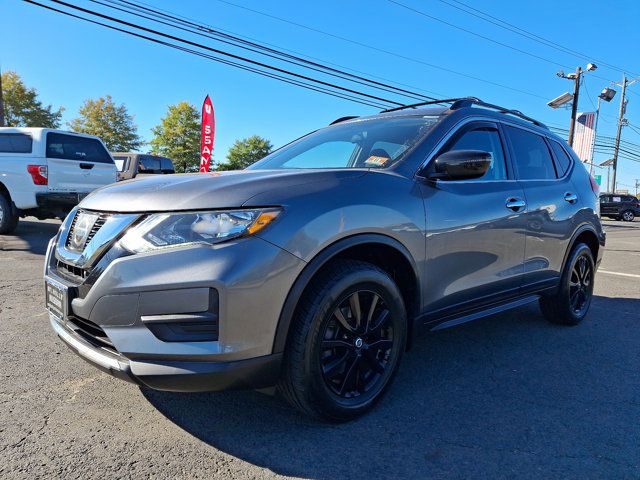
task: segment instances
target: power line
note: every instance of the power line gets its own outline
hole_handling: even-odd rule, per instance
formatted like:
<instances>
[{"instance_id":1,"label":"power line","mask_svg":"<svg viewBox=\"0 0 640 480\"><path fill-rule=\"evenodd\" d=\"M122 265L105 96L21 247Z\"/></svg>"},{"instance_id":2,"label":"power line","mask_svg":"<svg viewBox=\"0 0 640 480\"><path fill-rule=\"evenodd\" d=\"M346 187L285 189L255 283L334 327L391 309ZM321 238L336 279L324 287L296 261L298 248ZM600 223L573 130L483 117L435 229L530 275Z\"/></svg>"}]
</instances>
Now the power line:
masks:
<instances>
[{"instance_id":1,"label":"power line","mask_svg":"<svg viewBox=\"0 0 640 480\"><path fill-rule=\"evenodd\" d=\"M608 63L572 49L508 22L498 17L492 15L484 11L458 0L451 0L456 3L454 4L446 0L438 0L445 4L504 29L562 52L576 56L586 60L597 62L599 65L603 65L615 70L622 72L629 70Z\"/></svg>"},{"instance_id":2,"label":"power line","mask_svg":"<svg viewBox=\"0 0 640 480\"><path fill-rule=\"evenodd\" d=\"M560 66L566 68L572 69L573 67L568 66L541 56L494 39L457 25L405 4L395 0L385 0L388 2L396 5L407 10L422 16L436 21L456 29L498 45L537 59L553 65ZM598 77L609 81L611 81L602 77Z\"/></svg>"},{"instance_id":3,"label":"power line","mask_svg":"<svg viewBox=\"0 0 640 480\"><path fill-rule=\"evenodd\" d=\"M26 2L67 16L94 24L99 25L112 30L117 31L162 45L228 65L291 84L304 88L333 96L376 108L387 108L388 105L378 103L350 95L346 93L338 92L319 86L308 84L300 80L292 79L270 72L265 71L226 59L194 50L189 48L123 29L101 22L82 17L69 12L39 3L33 0L23 0Z\"/></svg>"},{"instance_id":4,"label":"power line","mask_svg":"<svg viewBox=\"0 0 640 480\"><path fill-rule=\"evenodd\" d=\"M339 90L348 94L354 94L360 96L365 97L369 100L386 103L399 106L404 105L397 101L362 92L346 87L314 78L248 58L198 43L130 22L113 17L88 9L83 8L60 0L50 0L53 2L80 11L84 13L140 30L189 45L195 47L210 51L214 53L259 67L290 76L303 81L309 81L322 86ZM31 0L24 0L30 3L36 4L38 3ZM45 5L39 4L40 7Z\"/></svg>"},{"instance_id":5,"label":"power line","mask_svg":"<svg viewBox=\"0 0 640 480\"><path fill-rule=\"evenodd\" d=\"M376 75L339 64L294 50L270 43L250 36L244 35L219 27L214 27L204 24L197 24L195 19L173 12L159 8L139 0L136 7L130 7L141 12L146 7L153 8L158 12L164 13L165 15L180 19L182 22L198 25L196 28L201 28L207 31L212 30L216 30L236 37L240 39L258 43L288 53L303 57L318 62L340 68L340 69L362 75L365 75L371 78L413 89L418 92L427 93L438 96L435 98L445 98L450 96L412 85L407 84ZM131 2L127 2L124 0L106 0L111 2L128 3L135 5ZM425 96L427 99L432 97Z\"/></svg>"},{"instance_id":6,"label":"power line","mask_svg":"<svg viewBox=\"0 0 640 480\"><path fill-rule=\"evenodd\" d=\"M225 0L216 0L219 2L228 5L288 24L329 37L356 45L374 51L439 70L443 71L491 85L506 89L541 99L547 100L547 98L538 94L520 89L496 82L471 75L428 62L396 52L377 47L346 37L335 34L306 25L274 15Z\"/></svg>"},{"instance_id":7,"label":"power line","mask_svg":"<svg viewBox=\"0 0 640 480\"><path fill-rule=\"evenodd\" d=\"M174 28L208 38L249 51L315 71L326 74L362 85L379 89L391 93L398 94L419 100L435 100L435 98L421 94L344 71L315 62L293 55L210 28L203 25L179 19L178 17L149 8L140 6L135 3L124 0L120 0L117 4L126 4L126 8L121 8L112 0L105 0L109 3L98 0L88 0L94 3ZM146 13L137 13L131 10L143 11Z\"/></svg>"}]
</instances>

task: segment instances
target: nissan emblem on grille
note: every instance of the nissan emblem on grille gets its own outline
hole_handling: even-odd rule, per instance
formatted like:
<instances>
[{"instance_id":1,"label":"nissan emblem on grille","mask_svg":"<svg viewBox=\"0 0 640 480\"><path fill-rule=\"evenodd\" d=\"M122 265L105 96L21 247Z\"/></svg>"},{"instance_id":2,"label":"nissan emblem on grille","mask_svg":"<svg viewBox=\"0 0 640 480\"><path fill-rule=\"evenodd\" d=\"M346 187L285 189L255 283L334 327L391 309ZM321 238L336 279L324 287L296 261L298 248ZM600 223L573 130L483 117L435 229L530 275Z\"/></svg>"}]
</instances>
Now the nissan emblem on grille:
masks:
<instances>
[{"instance_id":1,"label":"nissan emblem on grille","mask_svg":"<svg viewBox=\"0 0 640 480\"><path fill-rule=\"evenodd\" d=\"M85 212L79 212L74 222L73 228L70 230L69 245L70 249L77 251L82 251L87 243L87 240L94 224L98 218L97 214Z\"/></svg>"}]
</instances>

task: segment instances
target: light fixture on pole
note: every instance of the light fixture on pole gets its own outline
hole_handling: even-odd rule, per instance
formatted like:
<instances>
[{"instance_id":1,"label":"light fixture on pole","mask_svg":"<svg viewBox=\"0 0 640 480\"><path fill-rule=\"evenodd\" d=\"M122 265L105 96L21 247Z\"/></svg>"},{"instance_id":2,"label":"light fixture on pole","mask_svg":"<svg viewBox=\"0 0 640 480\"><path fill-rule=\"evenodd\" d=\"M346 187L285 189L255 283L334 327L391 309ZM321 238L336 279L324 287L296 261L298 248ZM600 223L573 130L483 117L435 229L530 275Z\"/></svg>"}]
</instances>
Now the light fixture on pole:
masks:
<instances>
[{"instance_id":1,"label":"light fixture on pole","mask_svg":"<svg viewBox=\"0 0 640 480\"><path fill-rule=\"evenodd\" d=\"M578 105L580 85L582 74L588 71L595 71L598 67L593 63L588 63L585 70L583 71L582 67L577 67L575 73L566 74L561 70L556 73L558 77L574 81L574 91L572 97L572 102L571 121L569 131L568 141L569 145L573 147L573 142ZM553 108L557 108L561 105L555 106L551 105L555 100L547 104Z\"/></svg>"},{"instance_id":2,"label":"light fixture on pole","mask_svg":"<svg viewBox=\"0 0 640 480\"><path fill-rule=\"evenodd\" d=\"M611 102L615 96L617 92L613 88L605 87L598 96L598 100L595 118L594 130L593 139L591 147L590 164L590 172L593 176L593 165L594 161L595 147L597 132L598 123L601 101Z\"/></svg>"}]
</instances>

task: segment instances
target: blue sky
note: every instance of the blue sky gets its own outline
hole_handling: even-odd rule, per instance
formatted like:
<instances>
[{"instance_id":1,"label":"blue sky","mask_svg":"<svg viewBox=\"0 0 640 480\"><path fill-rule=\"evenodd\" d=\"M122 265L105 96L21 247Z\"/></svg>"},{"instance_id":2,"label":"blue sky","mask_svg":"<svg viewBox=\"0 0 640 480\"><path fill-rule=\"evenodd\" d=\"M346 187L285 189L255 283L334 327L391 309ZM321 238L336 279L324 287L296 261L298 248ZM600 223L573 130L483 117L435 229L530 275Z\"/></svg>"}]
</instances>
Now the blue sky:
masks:
<instances>
[{"instance_id":1,"label":"blue sky","mask_svg":"<svg viewBox=\"0 0 640 480\"><path fill-rule=\"evenodd\" d=\"M482 21L438 0L399 0L406 5L494 40L486 40L410 11L386 0L350 1L326 0L322 2L230 0L234 3L418 60L411 61L289 24L216 0L148 1L159 8L232 32L315 58L419 89L432 96L477 96L485 100L516 108L549 124L567 128L569 120L568 110L550 110L545 101L571 89L571 83L554 75L563 64L566 72L588 60L547 47ZM17 71L29 85L37 88L43 101L65 107L64 121L74 118L83 100L109 94L118 102L126 103L146 141L168 105L185 99L199 107L205 95L210 93L217 113L215 160L222 160L233 140L253 134L265 136L277 146L343 115L372 114L376 109L302 89L56 14L17 0L4 0L0 6L3 36L0 48L0 68ZM591 0L540 0L533 2L463 0L467 4L569 48L589 55L598 64L598 59L640 75L640 1L622 0L609 7L607 2ZM593 111L598 92L612 80L620 82L622 71L599 64L598 71L587 74L580 98L580 111ZM612 103L603 105L598 132L614 136L619 94ZM640 81L630 87L627 119L640 130ZM640 163L620 159L619 180L630 186L640 175ZM419 63L425 62L486 80L482 82ZM640 144L640 134L626 127L622 138ZM107 12L107 8L82 0L74 2L82 6ZM535 58L495 43L502 43L546 59ZM526 93L486 83L499 83ZM596 163L607 157L596 155ZM179 34L195 40L199 37Z\"/></svg>"}]
</instances>

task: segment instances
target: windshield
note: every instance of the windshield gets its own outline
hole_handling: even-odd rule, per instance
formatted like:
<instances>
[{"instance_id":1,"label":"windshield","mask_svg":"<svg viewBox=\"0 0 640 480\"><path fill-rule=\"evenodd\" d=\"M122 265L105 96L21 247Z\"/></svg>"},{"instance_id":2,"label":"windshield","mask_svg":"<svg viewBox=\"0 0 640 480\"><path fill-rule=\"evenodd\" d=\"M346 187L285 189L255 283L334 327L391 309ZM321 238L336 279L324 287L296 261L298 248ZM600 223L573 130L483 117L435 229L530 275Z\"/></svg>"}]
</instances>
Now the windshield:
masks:
<instances>
[{"instance_id":1,"label":"windshield","mask_svg":"<svg viewBox=\"0 0 640 480\"><path fill-rule=\"evenodd\" d=\"M437 117L406 116L394 118L381 118L342 123L321 129L297 140L285 146L252 165L247 169L344 168L386 168L399 160L437 121Z\"/></svg>"}]
</instances>

